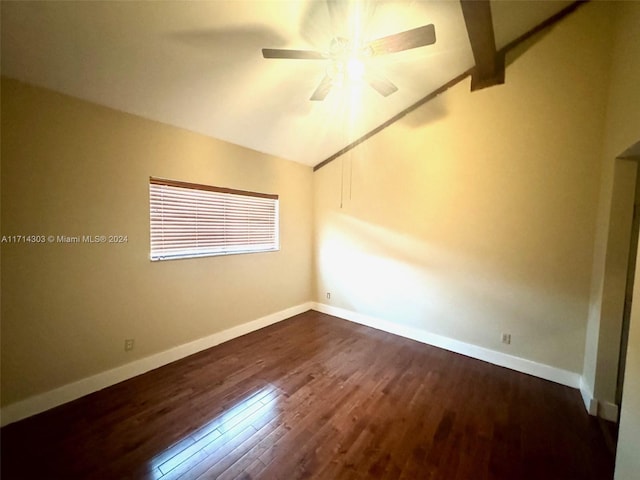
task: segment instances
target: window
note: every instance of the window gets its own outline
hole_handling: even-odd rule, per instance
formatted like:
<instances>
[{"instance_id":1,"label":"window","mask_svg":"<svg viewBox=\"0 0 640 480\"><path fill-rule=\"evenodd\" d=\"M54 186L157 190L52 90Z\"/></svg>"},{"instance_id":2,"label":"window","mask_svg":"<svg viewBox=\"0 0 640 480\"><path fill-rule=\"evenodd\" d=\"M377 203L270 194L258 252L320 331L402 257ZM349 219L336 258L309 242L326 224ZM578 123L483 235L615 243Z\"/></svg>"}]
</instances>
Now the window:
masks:
<instances>
[{"instance_id":1,"label":"window","mask_svg":"<svg viewBox=\"0 0 640 480\"><path fill-rule=\"evenodd\" d=\"M150 212L151 260L160 260L229 254L274 251L279 249L278 221L279 217L279 201L277 195L257 193L155 178L150 177Z\"/></svg>"}]
</instances>

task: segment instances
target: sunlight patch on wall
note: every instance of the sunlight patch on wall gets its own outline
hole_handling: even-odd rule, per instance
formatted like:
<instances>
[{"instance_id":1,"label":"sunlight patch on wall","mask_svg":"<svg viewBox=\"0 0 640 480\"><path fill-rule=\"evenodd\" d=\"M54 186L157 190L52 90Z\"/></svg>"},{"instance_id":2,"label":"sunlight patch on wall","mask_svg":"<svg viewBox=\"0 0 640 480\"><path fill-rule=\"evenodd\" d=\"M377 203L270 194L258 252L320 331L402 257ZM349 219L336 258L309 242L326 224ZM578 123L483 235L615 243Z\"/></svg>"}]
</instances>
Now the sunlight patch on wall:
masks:
<instances>
[{"instance_id":1,"label":"sunlight patch on wall","mask_svg":"<svg viewBox=\"0 0 640 480\"><path fill-rule=\"evenodd\" d=\"M454 252L406 234L398 233L338 212L325 213L318 255L318 292L330 291L332 305L490 348L503 349L500 337L502 332L510 333L519 355L535 360L541 359L562 361L565 348L582 349L584 342L584 330L571 320L583 307L580 299L547 288L543 285L527 284L507 272L498 271L489 261ZM580 365L563 365L568 369L577 371ZM553 336L539 333L553 331Z\"/></svg>"}]
</instances>

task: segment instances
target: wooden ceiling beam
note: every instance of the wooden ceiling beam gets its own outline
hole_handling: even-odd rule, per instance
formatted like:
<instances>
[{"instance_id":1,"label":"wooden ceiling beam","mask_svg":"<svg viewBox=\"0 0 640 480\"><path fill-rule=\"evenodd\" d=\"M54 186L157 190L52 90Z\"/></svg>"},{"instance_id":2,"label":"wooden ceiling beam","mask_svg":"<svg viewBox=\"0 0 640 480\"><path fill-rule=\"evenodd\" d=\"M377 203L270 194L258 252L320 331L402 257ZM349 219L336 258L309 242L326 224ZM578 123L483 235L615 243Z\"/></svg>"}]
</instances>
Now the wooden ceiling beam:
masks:
<instances>
[{"instance_id":1,"label":"wooden ceiling beam","mask_svg":"<svg viewBox=\"0 0 640 480\"><path fill-rule=\"evenodd\" d=\"M475 62L475 67L472 73L471 86L471 91L477 90L499 84L503 84L505 80L505 65L504 54L499 53L496 49L494 32L490 4L490 0L460 0L467 31Z\"/></svg>"}]
</instances>

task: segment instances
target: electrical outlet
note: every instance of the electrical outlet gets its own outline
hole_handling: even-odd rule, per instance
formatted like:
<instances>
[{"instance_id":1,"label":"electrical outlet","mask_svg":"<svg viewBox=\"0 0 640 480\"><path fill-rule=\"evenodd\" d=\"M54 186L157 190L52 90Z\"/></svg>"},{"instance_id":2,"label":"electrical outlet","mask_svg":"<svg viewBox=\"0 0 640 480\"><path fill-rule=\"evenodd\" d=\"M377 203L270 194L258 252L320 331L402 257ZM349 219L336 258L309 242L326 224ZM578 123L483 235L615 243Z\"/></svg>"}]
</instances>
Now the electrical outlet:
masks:
<instances>
[{"instance_id":1,"label":"electrical outlet","mask_svg":"<svg viewBox=\"0 0 640 480\"><path fill-rule=\"evenodd\" d=\"M326 298L329 299L331 298L331 293L329 292L326 293Z\"/></svg>"},{"instance_id":2,"label":"electrical outlet","mask_svg":"<svg viewBox=\"0 0 640 480\"><path fill-rule=\"evenodd\" d=\"M124 348L125 352L133 350L134 346L134 339L125 339Z\"/></svg>"},{"instance_id":3,"label":"electrical outlet","mask_svg":"<svg viewBox=\"0 0 640 480\"><path fill-rule=\"evenodd\" d=\"M506 344L510 344L511 342L511 334L507 333L502 333L501 339L502 343Z\"/></svg>"}]
</instances>

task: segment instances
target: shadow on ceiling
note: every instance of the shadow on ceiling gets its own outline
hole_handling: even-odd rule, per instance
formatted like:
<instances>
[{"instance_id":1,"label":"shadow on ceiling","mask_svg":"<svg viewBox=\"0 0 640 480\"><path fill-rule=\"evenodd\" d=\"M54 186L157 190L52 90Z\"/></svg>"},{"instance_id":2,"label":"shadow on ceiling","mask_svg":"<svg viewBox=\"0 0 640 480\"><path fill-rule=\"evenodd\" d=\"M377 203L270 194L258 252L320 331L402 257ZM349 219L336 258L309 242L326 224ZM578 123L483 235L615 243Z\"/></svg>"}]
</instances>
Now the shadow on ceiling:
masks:
<instances>
[{"instance_id":1,"label":"shadow on ceiling","mask_svg":"<svg viewBox=\"0 0 640 480\"><path fill-rule=\"evenodd\" d=\"M285 45L286 41L281 35L266 27L256 25L250 26L194 30L169 33L166 37L170 40L201 50L209 55L215 56L219 58L243 60L252 56L261 56L261 49L266 46L280 47Z\"/></svg>"},{"instance_id":2,"label":"shadow on ceiling","mask_svg":"<svg viewBox=\"0 0 640 480\"><path fill-rule=\"evenodd\" d=\"M223 65L230 74L235 72L232 77L238 79L244 78L256 83L254 64L250 60L258 58L262 60L261 49L265 47L279 48L287 45L287 40L272 29L258 25L250 26L194 30L175 32L165 35L169 40L196 49L212 59L219 66ZM312 108L311 102L306 101L284 100L279 96L268 94L269 85L287 85L298 81L299 76L290 70L282 70L281 78L262 81L261 88L246 89L246 97L242 100L250 104L252 115L259 117L267 114L275 107L283 109L296 116L306 116ZM291 64L293 70L301 65ZM256 94L259 98L250 98Z\"/></svg>"}]
</instances>

